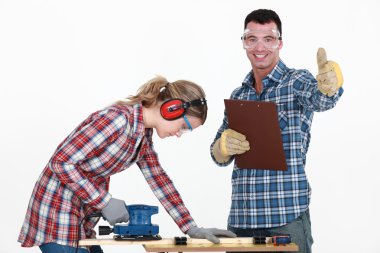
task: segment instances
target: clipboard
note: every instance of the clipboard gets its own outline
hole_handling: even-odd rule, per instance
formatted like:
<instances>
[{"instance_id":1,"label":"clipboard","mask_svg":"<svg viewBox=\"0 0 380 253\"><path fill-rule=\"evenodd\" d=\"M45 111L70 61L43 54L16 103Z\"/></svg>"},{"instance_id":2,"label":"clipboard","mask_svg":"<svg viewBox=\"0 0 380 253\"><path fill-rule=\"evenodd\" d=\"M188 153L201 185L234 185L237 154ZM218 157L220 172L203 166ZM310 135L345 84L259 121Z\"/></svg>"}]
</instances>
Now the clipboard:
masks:
<instances>
[{"instance_id":1,"label":"clipboard","mask_svg":"<svg viewBox=\"0 0 380 253\"><path fill-rule=\"evenodd\" d=\"M275 170L286 171L287 169L285 154L283 147L281 132L279 125L277 110L275 102L239 100L224 99L229 128L245 135L250 144L250 150L245 153L239 155L235 155L235 160L237 167L245 169L256 169Z\"/></svg>"}]
</instances>

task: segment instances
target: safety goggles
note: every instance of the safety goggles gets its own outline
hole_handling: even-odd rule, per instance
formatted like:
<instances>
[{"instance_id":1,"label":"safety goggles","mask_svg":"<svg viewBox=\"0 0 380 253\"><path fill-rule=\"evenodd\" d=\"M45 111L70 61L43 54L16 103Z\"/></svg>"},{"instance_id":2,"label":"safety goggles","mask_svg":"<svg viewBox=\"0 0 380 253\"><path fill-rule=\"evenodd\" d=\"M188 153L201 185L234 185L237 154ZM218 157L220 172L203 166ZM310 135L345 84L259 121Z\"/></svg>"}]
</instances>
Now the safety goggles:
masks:
<instances>
[{"instance_id":1,"label":"safety goggles","mask_svg":"<svg viewBox=\"0 0 380 253\"><path fill-rule=\"evenodd\" d=\"M185 122L187 126L186 128L182 126L179 131L180 135L184 134L185 133L191 132L193 129L187 117L184 115L183 117Z\"/></svg>"},{"instance_id":2,"label":"safety goggles","mask_svg":"<svg viewBox=\"0 0 380 253\"><path fill-rule=\"evenodd\" d=\"M242 37L241 37L243 44L244 49L255 49L260 43L264 46L263 47L270 51L275 49L279 46L281 38L280 33L277 29L258 29L252 30L247 28L244 32Z\"/></svg>"}]
</instances>

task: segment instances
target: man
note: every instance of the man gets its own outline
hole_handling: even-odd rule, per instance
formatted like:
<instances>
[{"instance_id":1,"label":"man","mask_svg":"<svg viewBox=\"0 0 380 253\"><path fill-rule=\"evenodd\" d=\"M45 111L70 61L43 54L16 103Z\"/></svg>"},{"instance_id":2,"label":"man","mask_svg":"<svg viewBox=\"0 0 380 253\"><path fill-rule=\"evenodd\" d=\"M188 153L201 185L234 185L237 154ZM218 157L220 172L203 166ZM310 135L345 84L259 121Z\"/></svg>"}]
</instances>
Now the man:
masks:
<instances>
[{"instance_id":1,"label":"man","mask_svg":"<svg viewBox=\"0 0 380 253\"><path fill-rule=\"evenodd\" d=\"M252 68L241 85L232 92L231 99L263 101L276 102L287 166L287 171L267 170L251 168L240 168L234 165L232 176L232 200L228 223L228 229L240 236L289 234L291 238L299 247L299 252L311 252L312 239L309 213L308 209L311 191L304 169L310 137L310 130L314 111L323 111L333 108L343 92L342 86L343 80L338 64L326 60L326 55L323 49L318 50L318 57L319 74L316 80L308 70L297 70L288 68L280 58L279 53L283 45L281 21L278 15L272 10L260 9L252 12L246 17L244 26L245 30L242 37L243 45ZM248 151L256 143L248 143L245 136L228 127L228 120L225 114L223 122L211 146L211 156L218 166L226 166L234 160L234 156Z\"/></svg>"}]
</instances>

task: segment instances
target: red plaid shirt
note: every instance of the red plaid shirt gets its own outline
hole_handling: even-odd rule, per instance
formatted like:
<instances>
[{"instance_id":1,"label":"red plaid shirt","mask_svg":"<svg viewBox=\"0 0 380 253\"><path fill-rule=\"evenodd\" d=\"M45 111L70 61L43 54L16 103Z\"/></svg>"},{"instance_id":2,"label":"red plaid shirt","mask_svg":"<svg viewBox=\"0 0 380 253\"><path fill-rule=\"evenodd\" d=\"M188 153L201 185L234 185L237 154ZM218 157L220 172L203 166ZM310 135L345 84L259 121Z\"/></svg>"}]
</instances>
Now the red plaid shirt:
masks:
<instances>
[{"instance_id":1,"label":"red plaid shirt","mask_svg":"<svg viewBox=\"0 0 380 253\"><path fill-rule=\"evenodd\" d=\"M112 196L108 193L109 177L126 169L133 164L137 164L155 195L182 231L186 232L189 228L196 225L189 213L171 180L162 168L153 147L152 139L153 129L144 129L141 103L134 106L124 106L114 105L92 114L83 122L60 144L36 183L29 203L27 213L18 240L24 248L51 242L72 246L76 246L79 223L85 216L100 210L105 207ZM81 238L92 238L96 236L93 229L99 218L85 219L81 230Z\"/></svg>"}]
</instances>

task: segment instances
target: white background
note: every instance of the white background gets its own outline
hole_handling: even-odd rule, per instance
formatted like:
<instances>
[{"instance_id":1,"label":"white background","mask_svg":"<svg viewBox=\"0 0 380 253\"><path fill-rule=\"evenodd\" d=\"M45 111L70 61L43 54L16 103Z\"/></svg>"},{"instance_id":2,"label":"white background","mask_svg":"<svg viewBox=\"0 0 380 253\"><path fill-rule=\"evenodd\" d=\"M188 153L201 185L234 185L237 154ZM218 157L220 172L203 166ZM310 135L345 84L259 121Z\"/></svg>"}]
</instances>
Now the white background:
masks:
<instances>
[{"instance_id":1,"label":"white background","mask_svg":"<svg viewBox=\"0 0 380 253\"><path fill-rule=\"evenodd\" d=\"M216 166L210 158L209 147L221 122L223 114L223 99L228 98L232 90L240 84L251 67L240 42L244 19L248 13L257 8L274 9L282 18L284 46L279 55L289 67L309 69L315 76L317 70L316 55L319 46L326 48L328 59L339 62L345 78L345 93L336 107L328 112L315 113L306 169L313 190L311 206L312 230L315 242L313 252L380 252L379 237L379 133L379 46L380 2L375 0L349 1L245 1L241 0L143 1L48 1L44 0L20 1L0 0L0 125L1 207L0 252L39 252L37 247L26 249L20 247L17 239L34 183L58 144L89 114L108 105L114 101L135 93L138 87L159 73L170 80L187 79L202 85L207 95L209 110L207 122L191 134L181 138L155 139L155 146L163 166L172 179L199 226L225 228L230 204L230 180L232 165L222 168ZM159 205L159 214L152 217L154 223L159 224L161 237L182 236L181 232L153 195L136 165L112 178L110 191L115 197L124 199L129 204ZM141 247L107 246L107 252L145 252Z\"/></svg>"}]
</instances>

